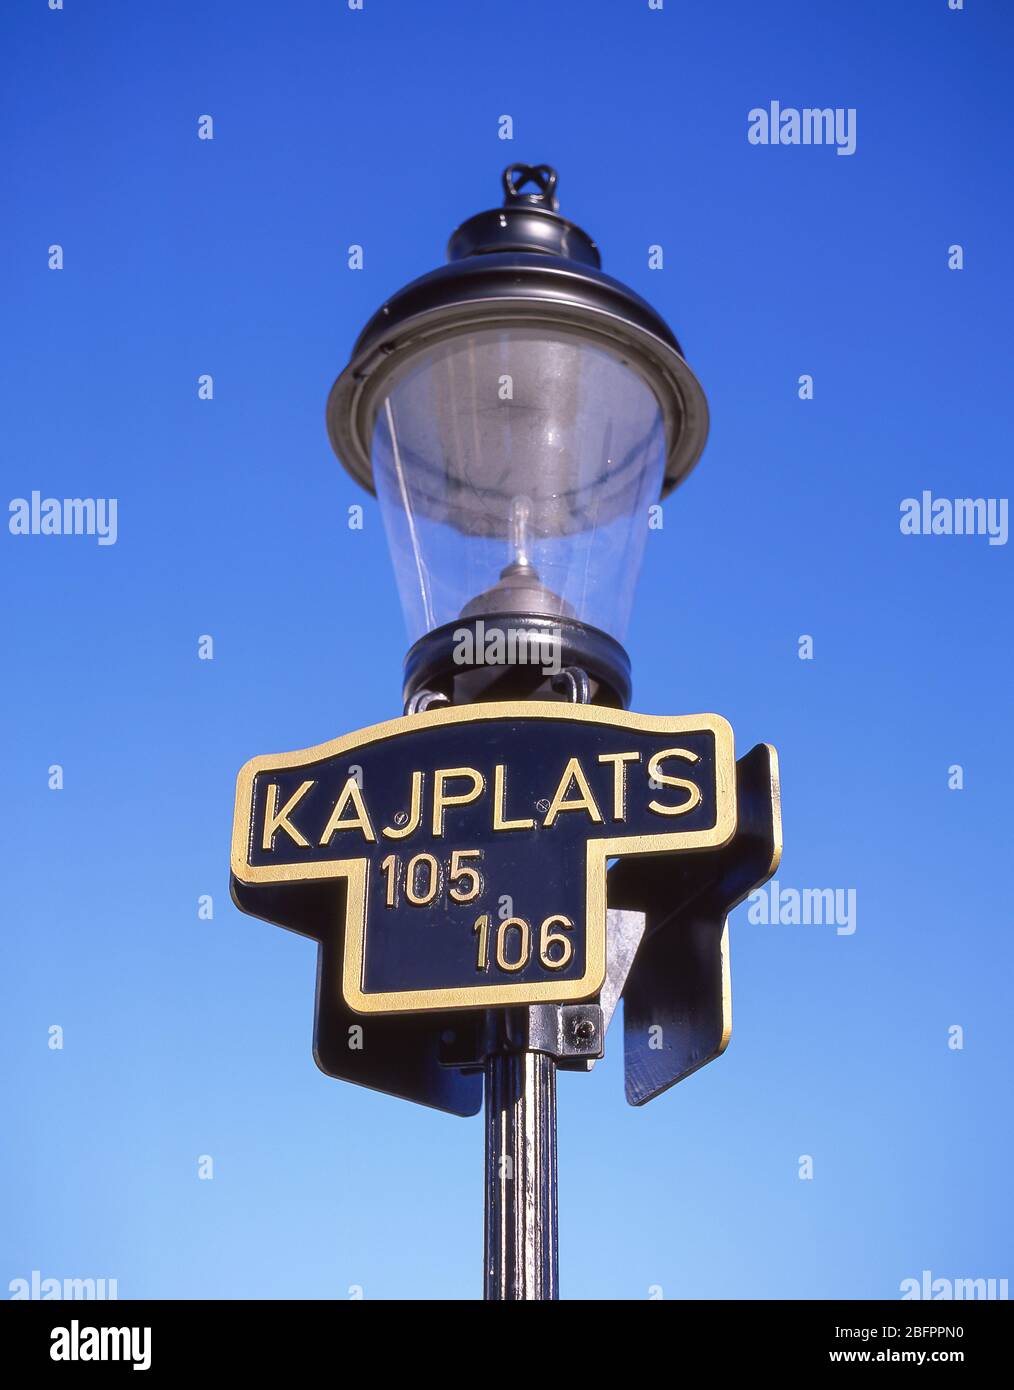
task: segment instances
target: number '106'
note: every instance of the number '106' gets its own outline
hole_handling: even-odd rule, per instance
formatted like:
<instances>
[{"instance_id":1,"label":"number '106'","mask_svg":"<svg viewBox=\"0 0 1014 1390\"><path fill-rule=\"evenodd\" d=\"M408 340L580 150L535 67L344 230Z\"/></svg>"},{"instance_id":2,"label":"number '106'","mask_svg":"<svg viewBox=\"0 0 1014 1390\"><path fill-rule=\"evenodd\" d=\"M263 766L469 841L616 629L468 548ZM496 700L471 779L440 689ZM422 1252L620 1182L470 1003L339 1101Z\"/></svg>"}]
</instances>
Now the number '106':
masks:
<instances>
[{"instance_id":1,"label":"number '106'","mask_svg":"<svg viewBox=\"0 0 1014 1390\"><path fill-rule=\"evenodd\" d=\"M511 973L522 970L531 960L534 947L532 928L524 918L510 917L499 922L494 934L489 913L484 913L477 917L473 925L473 932L477 939L476 969L483 972L489 970L491 943L495 964L500 970ZM573 929L574 924L570 918L562 914L553 914L542 922L538 935L538 954L541 965L548 970L559 970L566 966L573 957L573 940L565 933Z\"/></svg>"}]
</instances>

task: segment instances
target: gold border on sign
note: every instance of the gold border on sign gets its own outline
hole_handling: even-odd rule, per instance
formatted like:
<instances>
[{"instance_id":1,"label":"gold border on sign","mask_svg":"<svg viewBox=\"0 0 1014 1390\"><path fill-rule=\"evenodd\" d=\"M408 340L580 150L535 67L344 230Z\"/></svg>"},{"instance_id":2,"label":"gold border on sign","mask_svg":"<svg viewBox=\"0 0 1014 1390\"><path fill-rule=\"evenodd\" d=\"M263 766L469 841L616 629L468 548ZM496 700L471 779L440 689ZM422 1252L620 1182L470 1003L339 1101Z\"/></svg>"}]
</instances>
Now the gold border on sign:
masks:
<instances>
[{"instance_id":1,"label":"gold border on sign","mask_svg":"<svg viewBox=\"0 0 1014 1390\"><path fill-rule=\"evenodd\" d=\"M592 706L540 701L514 701L443 708L389 720L307 749L276 755L259 755L245 763L238 774L231 857L232 874L243 884L256 884L339 879L347 880L342 992L348 1007L361 1015L576 1001L598 994L606 975L606 865L611 857L722 847L734 836L737 820L734 741L731 725L720 715L654 716ZM715 739L716 824L705 830L588 839L586 863L586 894L585 973L576 980L363 993L363 977L369 861L366 857L283 865L250 865L249 854L253 832L251 820L254 778L260 773L306 766L382 741L436 726L519 718L585 722L649 733L677 734L710 731Z\"/></svg>"}]
</instances>

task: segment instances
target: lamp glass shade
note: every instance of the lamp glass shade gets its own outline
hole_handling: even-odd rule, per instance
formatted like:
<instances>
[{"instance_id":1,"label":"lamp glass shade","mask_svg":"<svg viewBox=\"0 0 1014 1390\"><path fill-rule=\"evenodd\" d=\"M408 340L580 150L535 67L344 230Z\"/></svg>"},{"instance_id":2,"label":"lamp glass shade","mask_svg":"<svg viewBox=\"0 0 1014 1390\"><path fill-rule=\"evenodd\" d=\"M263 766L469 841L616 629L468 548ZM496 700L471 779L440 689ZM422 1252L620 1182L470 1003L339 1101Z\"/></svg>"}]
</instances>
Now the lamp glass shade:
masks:
<instances>
[{"instance_id":1,"label":"lamp glass shade","mask_svg":"<svg viewBox=\"0 0 1014 1390\"><path fill-rule=\"evenodd\" d=\"M623 640L648 530L648 508L660 498L666 451L665 425L656 395L639 371L617 351L556 326L520 325L473 328L447 336L411 356L390 381L376 411L371 448L374 481L388 537L410 640L457 618L522 612L576 619Z\"/></svg>"}]
</instances>

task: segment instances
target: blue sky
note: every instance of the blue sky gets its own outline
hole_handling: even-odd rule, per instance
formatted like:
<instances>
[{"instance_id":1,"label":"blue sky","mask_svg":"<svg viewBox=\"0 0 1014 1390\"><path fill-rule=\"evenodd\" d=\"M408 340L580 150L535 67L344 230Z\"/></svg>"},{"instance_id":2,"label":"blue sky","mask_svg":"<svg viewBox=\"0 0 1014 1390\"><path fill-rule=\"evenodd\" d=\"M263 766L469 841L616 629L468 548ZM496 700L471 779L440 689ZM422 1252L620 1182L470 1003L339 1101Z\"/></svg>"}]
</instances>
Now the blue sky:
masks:
<instances>
[{"instance_id":1,"label":"blue sky","mask_svg":"<svg viewBox=\"0 0 1014 1390\"><path fill-rule=\"evenodd\" d=\"M619 1034L604 1065L560 1081L561 1286L567 1296L897 1297L903 1278L1011 1275L1009 786L1011 549L979 536L902 536L898 508L906 496L1005 498L1010 474L1010 8L998 1L740 3L472 0L193 4L25 0L2 15L6 210L0 260L8 353L1 381L4 496L117 497L118 539L3 535L6 909L0 1038L7 1142L0 1156L0 1294L17 1277L117 1277L120 1295L184 1297L475 1297L481 1279L481 1127L325 1079L311 1060L313 944L237 913L227 893L234 774L250 755L313 744L399 712L402 621L375 503L361 532L346 527L348 505L364 500L329 452L323 401L363 322L394 288L440 263L452 227L498 199L500 170L515 159L556 165L562 210L597 238L607 270L650 299L672 324L708 394L714 425L704 459L651 535L630 635L637 710L723 713L743 750L766 739L781 752L786 846L780 884L856 890L856 930L732 920L733 1039L725 1057L640 1111L624 1105ZM749 144L748 111L770 103L856 110L856 151ZM214 920L197 919L199 895L214 895ZM200 635L214 636L214 661L197 660ZM648 270L650 244L664 246L664 270ZM364 269L346 268L351 243L364 247ZM196 138L203 114L214 116L214 141ZM214 400L197 399L203 373L214 375Z\"/></svg>"}]
</instances>

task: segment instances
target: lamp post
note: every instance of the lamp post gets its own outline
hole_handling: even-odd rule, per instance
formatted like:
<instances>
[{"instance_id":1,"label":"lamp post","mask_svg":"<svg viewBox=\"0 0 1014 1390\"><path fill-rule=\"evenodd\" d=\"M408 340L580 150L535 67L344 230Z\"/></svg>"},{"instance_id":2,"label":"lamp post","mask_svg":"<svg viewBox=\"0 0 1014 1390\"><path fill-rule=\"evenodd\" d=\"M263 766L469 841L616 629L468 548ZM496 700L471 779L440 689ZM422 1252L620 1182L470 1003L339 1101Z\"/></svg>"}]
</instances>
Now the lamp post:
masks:
<instances>
[{"instance_id":1,"label":"lamp post","mask_svg":"<svg viewBox=\"0 0 1014 1390\"><path fill-rule=\"evenodd\" d=\"M557 1297L556 1074L593 1067L621 995L626 1100L641 1106L722 1053L731 1033L727 913L775 870L781 851L775 750L762 743L736 761L732 727L719 715L640 714L630 710L630 663L622 645L648 528L648 510L695 466L708 431L705 399L670 330L646 302L601 272L595 243L558 213L553 169L514 165L504 173L505 206L470 218L451 236L449 264L398 291L367 324L328 400L328 433L343 464L379 499L411 641L404 667L404 715L300 751L251 758L238 773L231 852L231 893L240 909L319 942L313 1055L325 1074L466 1117L485 1107L485 1297L499 1301Z\"/></svg>"},{"instance_id":2,"label":"lamp post","mask_svg":"<svg viewBox=\"0 0 1014 1390\"><path fill-rule=\"evenodd\" d=\"M401 289L368 321L329 397L326 420L334 450L353 477L378 496L412 645L405 660L406 712L471 701L546 698L626 708L631 694L630 663L622 645L648 529L648 508L685 478L704 449L708 418L705 397L668 326L643 299L601 272L599 250L588 235L558 214L555 169L513 164L503 173L504 205L469 218L449 239L448 264ZM485 1294L490 1300L557 1297L556 1056L531 1044L546 1020L532 1007L489 1016L485 1074L486 1150ZM592 1009L570 1024L590 1047L600 1047L601 1014ZM515 658L522 652L550 653L549 666ZM501 643L488 660L490 634Z\"/></svg>"}]
</instances>

